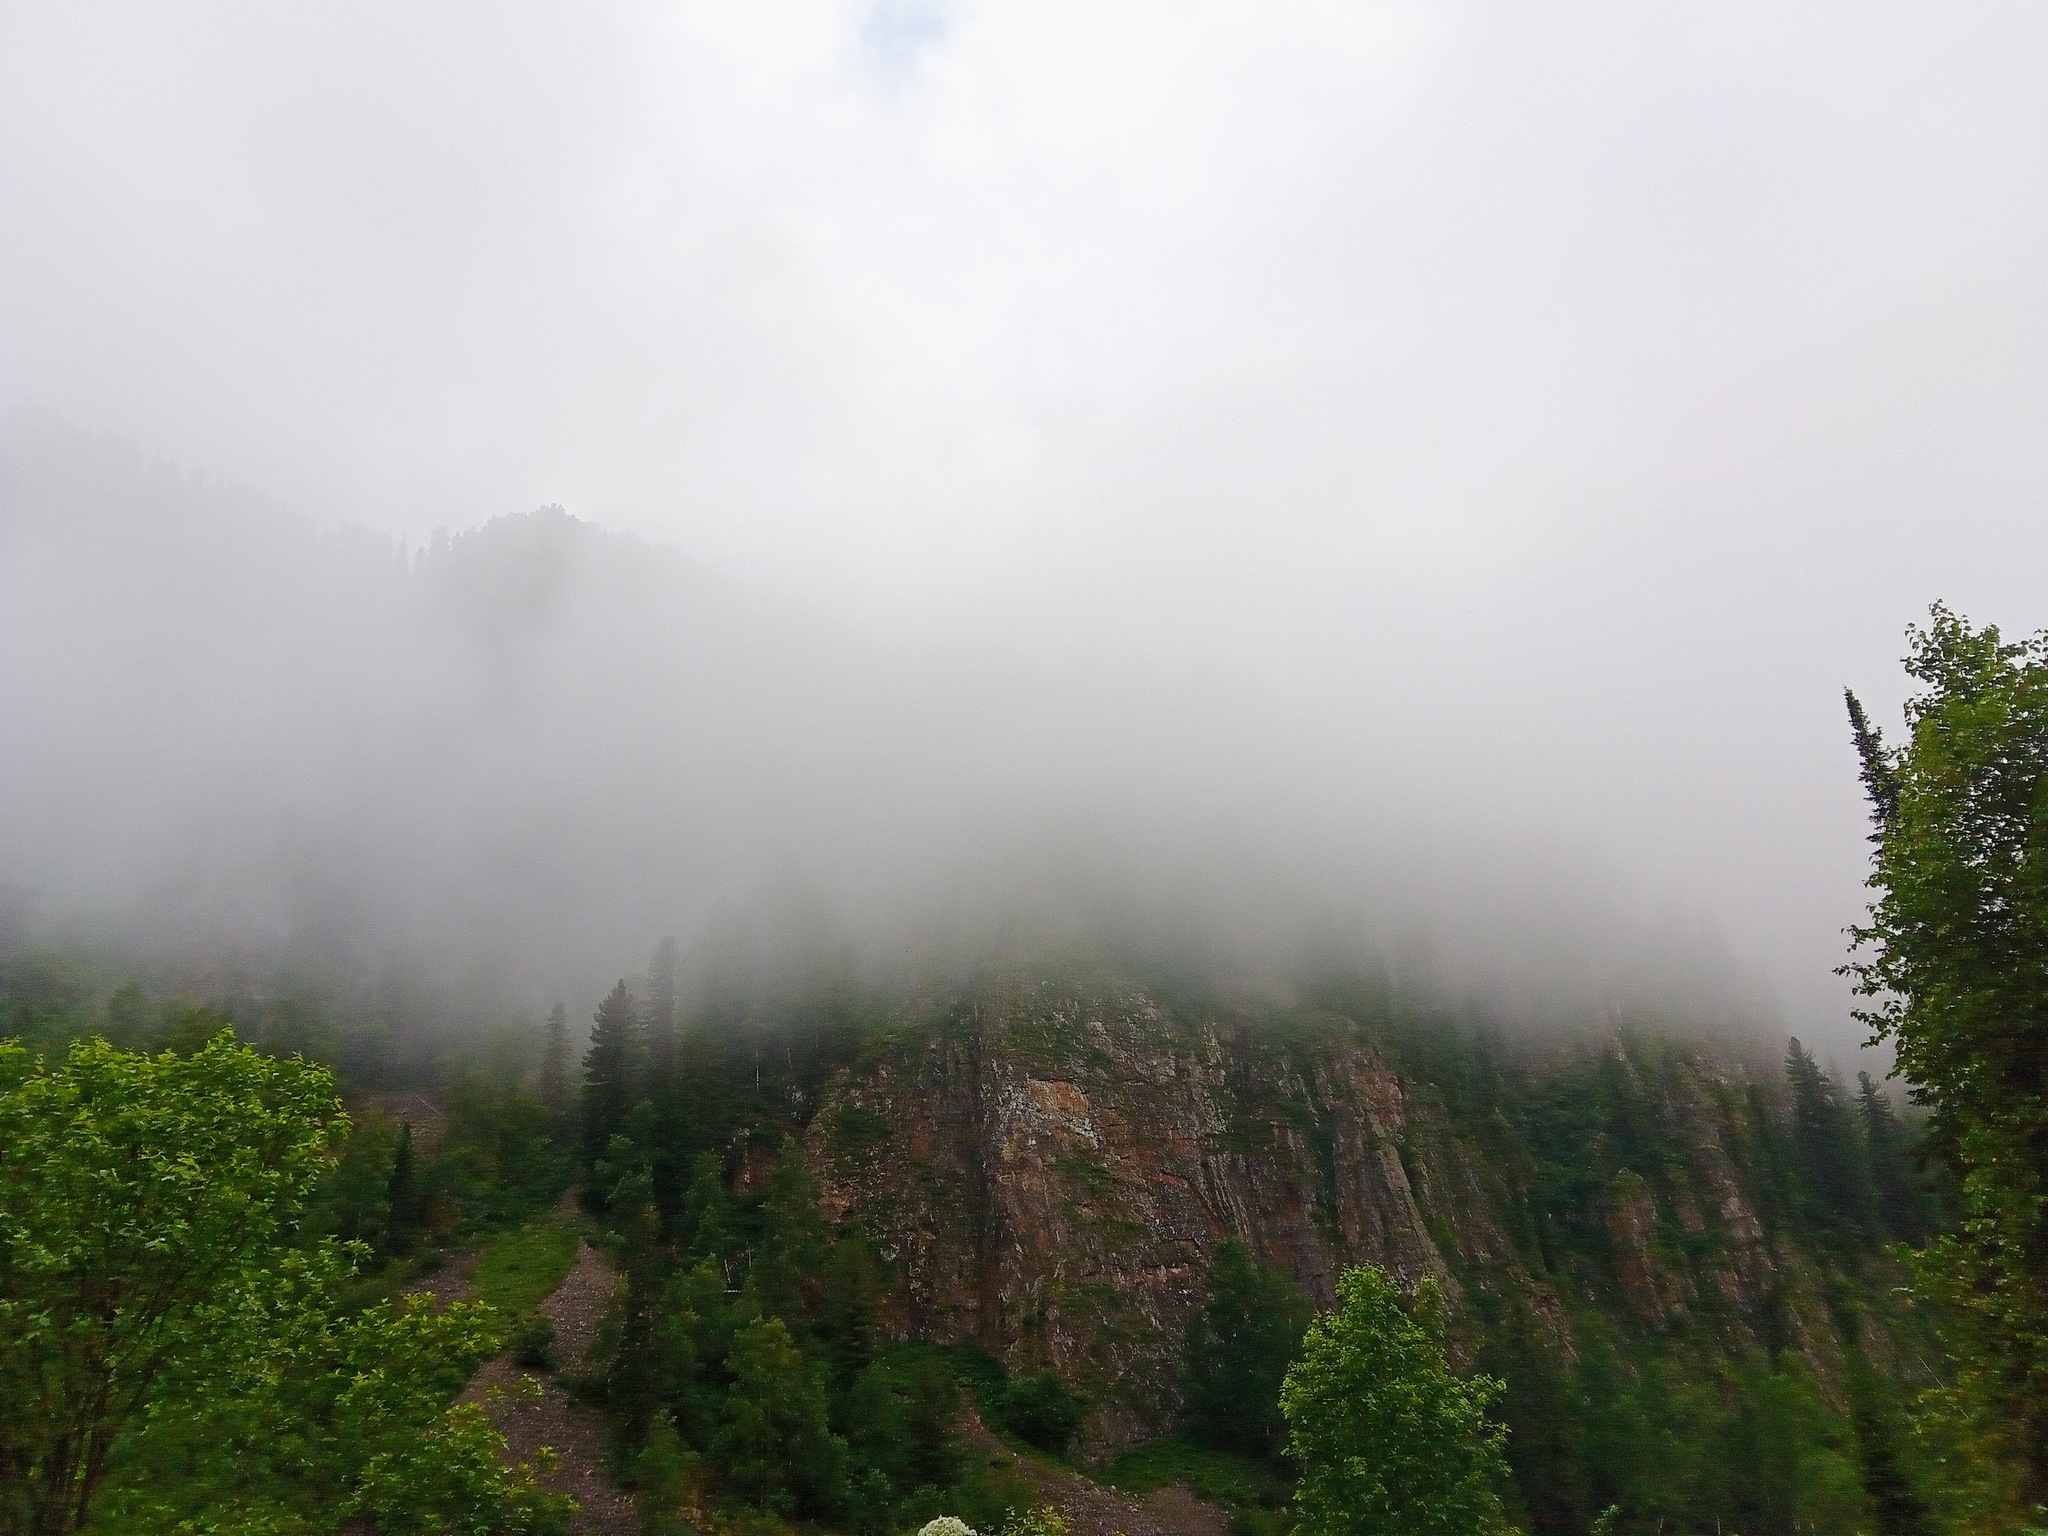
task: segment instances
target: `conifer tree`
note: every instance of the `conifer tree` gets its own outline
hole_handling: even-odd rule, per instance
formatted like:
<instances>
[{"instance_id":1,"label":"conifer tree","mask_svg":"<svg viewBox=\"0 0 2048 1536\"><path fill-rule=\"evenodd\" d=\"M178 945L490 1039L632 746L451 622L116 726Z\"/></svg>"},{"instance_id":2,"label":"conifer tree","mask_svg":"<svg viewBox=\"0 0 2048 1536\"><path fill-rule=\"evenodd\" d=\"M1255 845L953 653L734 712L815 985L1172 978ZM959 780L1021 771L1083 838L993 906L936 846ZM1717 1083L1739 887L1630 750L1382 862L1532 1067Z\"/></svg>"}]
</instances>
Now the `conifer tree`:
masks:
<instances>
[{"instance_id":1,"label":"conifer tree","mask_svg":"<svg viewBox=\"0 0 2048 1536\"><path fill-rule=\"evenodd\" d=\"M664 938L657 947L649 968L649 993L645 1007L648 1061L649 1095L659 1104L665 1100L674 1080L677 1065L676 1000L679 951L674 938Z\"/></svg>"},{"instance_id":2,"label":"conifer tree","mask_svg":"<svg viewBox=\"0 0 2048 1536\"><path fill-rule=\"evenodd\" d=\"M1265 1267L1243 1242L1233 1239L1218 1245L1210 1265L1208 1301L1187 1322L1185 1391L1188 1427L1200 1441L1223 1448L1258 1453L1276 1450L1285 1428L1278 1405L1281 1382L1298 1349L1312 1310L1287 1278Z\"/></svg>"},{"instance_id":3,"label":"conifer tree","mask_svg":"<svg viewBox=\"0 0 2048 1536\"><path fill-rule=\"evenodd\" d=\"M658 1409L657 1396L662 1385L659 1354L655 1346L660 1329L662 1298L669 1267L660 1240L659 1219L652 1205L650 1184L643 1166L620 1178L608 1201L609 1218L614 1224L613 1250L623 1273L623 1284L612 1308L617 1344L607 1379L607 1399L614 1416L614 1430L624 1447L640 1446Z\"/></svg>"},{"instance_id":4,"label":"conifer tree","mask_svg":"<svg viewBox=\"0 0 2048 1536\"><path fill-rule=\"evenodd\" d=\"M567 1022L565 1006L559 1001L554 1004L549 1016L541 1073L540 1096L551 1117L558 1125L566 1120L569 1110Z\"/></svg>"},{"instance_id":5,"label":"conifer tree","mask_svg":"<svg viewBox=\"0 0 2048 1536\"><path fill-rule=\"evenodd\" d=\"M1852 729L1852 739L1861 764L1860 773L1870 805L1874 830L1870 837L1873 842L1879 841L1889 821L1896 813L1899 801L1899 786L1896 767L1883 744L1881 732L1870 724L1861 703L1853 692L1845 687L1844 694Z\"/></svg>"},{"instance_id":6,"label":"conifer tree","mask_svg":"<svg viewBox=\"0 0 2048 1536\"><path fill-rule=\"evenodd\" d=\"M679 1237L686 1253L693 1259L714 1262L722 1267L738 1246L731 1199L721 1175L716 1155L704 1151L694 1159L690 1181L684 1196Z\"/></svg>"},{"instance_id":7,"label":"conifer tree","mask_svg":"<svg viewBox=\"0 0 2048 1536\"><path fill-rule=\"evenodd\" d=\"M647 1069L640 1131L650 1169L655 1204L665 1217L675 1217L680 1205L682 1148L676 1000L679 951L673 938L663 938L650 962L648 994L644 1010Z\"/></svg>"},{"instance_id":8,"label":"conifer tree","mask_svg":"<svg viewBox=\"0 0 2048 1536\"><path fill-rule=\"evenodd\" d=\"M1907 1146L1907 1135L1894 1110L1889 1094L1867 1072L1858 1074L1857 1114L1861 1124L1872 1186L1880 1220L1889 1237L1915 1245L1925 1236L1926 1227L1918 1193L1913 1188Z\"/></svg>"},{"instance_id":9,"label":"conifer tree","mask_svg":"<svg viewBox=\"0 0 2048 1536\"><path fill-rule=\"evenodd\" d=\"M1872 1195L1852 1124L1835 1083L1795 1037L1789 1041L1784 1070L1792 1103L1792 1154L1800 1195L1814 1221L1840 1244L1868 1236L1872 1223Z\"/></svg>"},{"instance_id":10,"label":"conifer tree","mask_svg":"<svg viewBox=\"0 0 2048 1536\"><path fill-rule=\"evenodd\" d=\"M729 1484L754 1504L785 1519L794 1514L825 1515L835 1512L845 1498L848 1456L845 1442L830 1431L822 1366L809 1365L781 1318L759 1318L738 1330L727 1360L733 1383L726 1402L726 1421L713 1438L712 1453Z\"/></svg>"},{"instance_id":11,"label":"conifer tree","mask_svg":"<svg viewBox=\"0 0 2048 1536\"><path fill-rule=\"evenodd\" d=\"M631 996L621 979L597 1010L583 1069L582 1126L586 1165L593 1166L606 1155L613 1137L625 1132L635 1095L633 1038L638 1020Z\"/></svg>"},{"instance_id":12,"label":"conifer tree","mask_svg":"<svg viewBox=\"0 0 2048 1536\"><path fill-rule=\"evenodd\" d=\"M793 1137L786 1137L780 1157L770 1177L761 1212L761 1236L747 1284L765 1315L783 1318L793 1329L803 1326L826 1261L826 1243L818 1183L804 1162L800 1145Z\"/></svg>"},{"instance_id":13,"label":"conifer tree","mask_svg":"<svg viewBox=\"0 0 2048 1536\"><path fill-rule=\"evenodd\" d=\"M409 1252L419 1234L423 1212L416 1172L412 1130L409 1121L401 1124L386 1190L388 1215L385 1225L386 1245L391 1252L399 1254Z\"/></svg>"},{"instance_id":14,"label":"conifer tree","mask_svg":"<svg viewBox=\"0 0 2048 1536\"><path fill-rule=\"evenodd\" d=\"M834 1243L827 1268L822 1324L835 1390L845 1390L876 1358L881 1337L883 1295L881 1271L870 1244L856 1232Z\"/></svg>"}]
</instances>

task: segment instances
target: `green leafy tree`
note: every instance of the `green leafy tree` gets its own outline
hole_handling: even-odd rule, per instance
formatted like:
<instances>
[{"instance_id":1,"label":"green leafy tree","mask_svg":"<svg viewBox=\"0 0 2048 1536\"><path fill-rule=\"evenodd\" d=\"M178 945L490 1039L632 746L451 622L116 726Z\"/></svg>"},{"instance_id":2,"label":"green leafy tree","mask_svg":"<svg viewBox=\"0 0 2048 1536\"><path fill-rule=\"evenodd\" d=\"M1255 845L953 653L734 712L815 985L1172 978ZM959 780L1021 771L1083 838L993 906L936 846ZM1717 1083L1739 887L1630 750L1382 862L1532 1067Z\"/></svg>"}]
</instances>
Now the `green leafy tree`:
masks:
<instances>
[{"instance_id":1,"label":"green leafy tree","mask_svg":"<svg viewBox=\"0 0 2048 1536\"><path fill-rule=\"evenodd\" d=\"M1312 1309L1288 1278L1262 1265L1243 1242L1233 1239L1219 1245L1209 1265L1207 1302L1188 1321L1186 1332L1184 1390L1188 1428L1200 1441L1226 1449L1263 1454L1277 1449L1286 1428L1279 1409L1279 1391L1288 1366L1298 1352Z\"/></svg>"},{"instance_id":2,"label":"green leafy tree","mask_svg":"<svg viewBox=\"0 0 2048 1536\"><path fill-rule=\"evenodd\" d=\"M505 1443L478 1406L449 1404L465 1379L502 1342L495 1318L481 1305L459 1303L436 1311L424 1296L358 1310L347 1298L348 1269L342 1252L330 1245L286 1253L233 1305L210 1310L204 1341L182 1358L118 1461L96 1529L180 1534L209 1529L221 1511L234 1511L232 1529L331 1534L363 1521L389 1536L538 1536L564 1531L569 1502L540 1491L532 1466L505 1466Z\"/></svg>"},{"instance_id":3,"label":"green leafy tree","mask_svg":"<svg viewBox=\"0 0 2048 1536\"><path fill-rule=\"evenodd\" d=\"M95 1040L78 1044L54 1067L16 1044L0 1044L0 1532L62 1533L79 1527L90 1510L117 1438L145 1407L164 1372L201 1341L207 1316L250 1290L312 1193L346 1125L327 1073L301 1062L266 1059L223 1035L190 1056L129 1054Z\"/></svg>"},{"instance_id":4,"label":"green leafy tree","mask_svg":"<svg viewBox=\"0 0 2048 1536\"><path fill-rule=\"evenodd\" d=\"M2007 643L1993 626L1978 630L1937 604L1926 627L1912 631L1906 671L1923 686L1907 707L1909 737L1903 750L1889 749L1854 709L1852 722L1876 826L1870 922L1852 930L1858 950L1846 969L1872 1004L1858 1016L1896 1046L1898 1067L1930 1108L1929 1138L1960 1174L1962 1207L1958 1229L1929 1246L1920 1267L1921 1294L1941 1305L1959 1373L1947 1409L1971 1418L1983 1446L2004 1442L2021 1469L2022 1500L2036 1507L2048 1501L2048 635Z\"/></svg>"},{"instance_id":5,"label":"green leafy tree","mask_svg":"<svg viewBox=\"0 0 2048 1536\"><path fill-rule=\"evenodd\" d=\"M1302 1529L1309 1536L1464 1536L1506 1529L1495 1486L1505 1478L1504 1430L1486 1419L1487 1404L1503 1390L1500 1382L1483 1376L1461 1381L1450 1369L1435 1319L1442 1309L1432 1281L1418 1287L1419 1318L1403 1309L1399 1288L1382 1269L1367 1265L1348 1272L1338 1284L1339 1307L1310 1324L1301 1357L1288 1371L1280 1398L1289 1429L1287 1451L1302 1470L1297 1496Z\"/></svg>"},{"instance_id":6,"label":"green leafy tree","mask_svg":"<svg viewBox=\"0 0 2048 1536\"><path fill-rule=\"evenodd\" d=\"M360 1242L375 1250L383 1247L389 1211L389 1185L397 1139L396 1129L375 1114L361 1117L352 1128L339 1156L322 1181L311 1216L316 1229L345 1242Z\"/></svg>"},{"instance_id":7,"label":"green leafy tree","mask_svg":"<svg viewBox=\"0 0 2048 1536\"><path fill-rule=\"evenodd\" d=\"M495 1326L482 1308L351 1304L348 1250L298 1238L309 1201L346 1126L328 1073L301 1061L267 1058L221 1035L191 1054L137 1055L88 1040L51 1065L13 1044L0 1045L0 1533L59 1536L87 1525L124 1531L214 1531L219 1511L233 1510L235 1531L330 1532L361 1516L388 1533L538 1533L559 1528L563 1505L537 1492L530 1472L501 1466L504 1443L475 1408L448 1407L471 1367L497 1349Z\"/></svg>"}]
</instances>

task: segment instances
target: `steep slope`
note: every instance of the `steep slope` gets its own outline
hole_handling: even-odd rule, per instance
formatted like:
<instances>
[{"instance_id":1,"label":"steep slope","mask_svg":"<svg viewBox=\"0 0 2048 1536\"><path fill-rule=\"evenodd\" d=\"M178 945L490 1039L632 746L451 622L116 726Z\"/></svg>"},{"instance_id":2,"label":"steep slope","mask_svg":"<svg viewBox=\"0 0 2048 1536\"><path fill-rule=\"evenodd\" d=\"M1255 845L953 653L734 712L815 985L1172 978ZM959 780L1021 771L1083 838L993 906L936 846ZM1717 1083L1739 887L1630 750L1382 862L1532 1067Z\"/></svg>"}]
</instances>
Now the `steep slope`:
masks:
<instances>
[{"instance_id":1,"label":"steep slope","mask_svg":"<svg viewBox=\"0 0 2048 1536\"><path fill-rule=\"evenodd\" d=\"M1180 1009L1139 988L1035 980L988 986L895 1019L822 1085L803 1140L832 1216L867 1229L898 1274L895 1325L904 1334L980 1345L1015 1369L1052 1367L1087 1386L1100 1404L1089 1433L1098 1452L1163 1431L1174 1419L1183 1329L1216 1243L1237 1236L1324 1303L1345 1266L1374 1261L1409 1282L1432 1276L1455 1302L1467 1355L1486 1354L1507 1318L1565 1362L1589 1333L1732 1361L1760 1348L1797 1353L1823 1385L1840 1379L1841 1345L1817 1250L1791 1217L1769 1092L1732 1051L1622 1036L1513 1052L1472 1034L1399 1033L1329 1009Z\"/></svg>"}]
</instances>

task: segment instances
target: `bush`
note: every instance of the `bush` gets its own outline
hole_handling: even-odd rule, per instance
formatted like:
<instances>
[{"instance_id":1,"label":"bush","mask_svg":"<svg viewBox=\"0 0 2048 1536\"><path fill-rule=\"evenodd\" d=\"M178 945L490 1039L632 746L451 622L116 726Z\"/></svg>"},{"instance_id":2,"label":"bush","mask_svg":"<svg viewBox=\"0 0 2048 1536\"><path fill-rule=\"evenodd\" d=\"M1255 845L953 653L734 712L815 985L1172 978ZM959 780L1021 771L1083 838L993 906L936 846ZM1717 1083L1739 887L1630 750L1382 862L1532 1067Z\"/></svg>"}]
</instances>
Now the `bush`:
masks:
<instances>
[{"instance_id":1,"label":"bush","mask_svg":"<svg viewBox=\"0 0 2048 1536\"><path fill-rule=\"evenodd\" d=\"M999 1425L1038 1449L1055 1456L1065 1456L1092 1406L1088 1399L1073 1390L1054 1372L1049 1371L1009 1383L996 1397L995 1410Z\"/></svg>"},{"instance_id":2,"label":"bush","mask_svg":"<svg viewBox=\"0 0 2048 1536\"><path fill-rule=\"evenodd\" d=\"M554 1324L541 1314L522 1315L514 1325L510 1340L511 1352L515 1363L523 1368L552 1370L556 1363Z\"/></svg>"}]
</instances>

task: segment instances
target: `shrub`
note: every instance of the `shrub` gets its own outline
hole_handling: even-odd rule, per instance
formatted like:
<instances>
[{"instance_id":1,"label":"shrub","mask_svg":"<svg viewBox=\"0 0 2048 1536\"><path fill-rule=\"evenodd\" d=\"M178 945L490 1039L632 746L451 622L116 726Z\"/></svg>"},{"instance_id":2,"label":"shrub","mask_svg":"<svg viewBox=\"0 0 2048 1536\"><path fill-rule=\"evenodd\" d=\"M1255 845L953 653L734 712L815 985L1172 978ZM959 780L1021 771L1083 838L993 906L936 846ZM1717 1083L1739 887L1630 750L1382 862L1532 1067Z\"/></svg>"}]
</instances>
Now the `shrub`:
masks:
<instances>
[{"instance_id":1,"label":"shrub","mask_svg":"<svg viewBox=\"0 0 2048 1536\"><path fill-rule=\"evenodd\" d=\"M515 1324L511 1335L510 1346L514 1362L523 1368L552 1370L556 1364L555 1329L552 1322L538 1313L522 1315Z\"/></svg>"},{"instance_id":2,"label":"shrub","mask_svg":"<svg viewBox=\"0 0 2048 1536\"><path fill-rule=\"evenodd\" d=\"M1087 1399L1067 1385L1055 1372L1049 1371L1015 1381L1003 1388L996 1401L996 1413L1001 1426L1033 1446L1055 1456L1065 1456L1092 1406Z\"/></svg>"}]
</instances>

